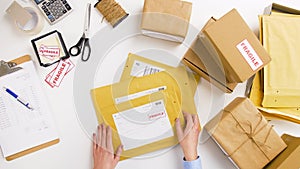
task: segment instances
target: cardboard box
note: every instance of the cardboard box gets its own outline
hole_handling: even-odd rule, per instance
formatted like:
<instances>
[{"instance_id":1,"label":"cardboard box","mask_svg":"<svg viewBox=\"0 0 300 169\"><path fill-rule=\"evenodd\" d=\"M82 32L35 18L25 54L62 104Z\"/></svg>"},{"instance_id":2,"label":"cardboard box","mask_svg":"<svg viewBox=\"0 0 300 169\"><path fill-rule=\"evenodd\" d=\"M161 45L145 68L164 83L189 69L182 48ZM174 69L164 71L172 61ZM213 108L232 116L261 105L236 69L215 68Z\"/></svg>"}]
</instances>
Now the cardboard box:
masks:
<instances>
[{"instance_id":1,"label":"cardboard box","mask_svg":"<svg viewBox=\"0 0 300 169\"><path fill-rule=\"evenodd\" d=\"M206 124L205 128L215 141L229 158L237 167L245 169L261 169L273 159L282 151L286 148L286 144L284 142L273 129L272 127L265 119L249 99L245 98L237 98L225 107L223 111L216 116L210 121Z\"/></svg>"},{"instance_id":2,"label":"cardboard box","mask_svg":"<svg viewBox=\"0 0 300 169\"><path fill-rule=\"evenodd\" d=\"M299 169L300 167L299 156L300 158L300 138L298 137L294 137L287 134L285 134L281 136L281 137L286 144L287 144L287 148L282 152L273 160L264 168L266 169Z\"/></svg>"},{"instance_id":3,"label":"cardboard box","mask_svg":"<svg viewBox=\"0 0 300 169\"><path fill-rule=\"evenodd\" d=\"M209 51L215 51L210 53L212 58L217 61L220 60L221 64L218 66L223 66L225 72L226 78L229 82L243 82L249 78L266 65L271 60L268 54L261 44L258 39L248 26L243 19L235 9L233 9L218 20L214 19L210 19L210 24L203 28L198 38L202 40L206 48L211 49L215 49Z\"/></svg>"},{"instance_id":4,"label":"cardboard box","mask_svg":"<svg viewBox=\"0 0 300 169\"><path fill-rule=\"evenodd\" d=\"M213 58L211 57L211 53L215 52L217 52L213 50L215 49L207 48L204 43L200 38L196 38L192 44L190 48L185 54L183 59L183 63L190 67L191 69L197 73L202 77L223 91L230 94L237 85L236 81L235 83L228 82L228 81L225 75L225 71L219 59ZM212 23L215 22L213 18L211 18L206 24L203 28L204 29L205 28Z\"/></svg>"},{"instance_id":5,"label":"cardboard box","mask_svg":"<svg viewBox=\"0 0 300 169\"><path fill-rule=\"evenodd\" d=\"M271 5L265 8L264 13L265 14L269 15L273 13L286 14L291 14L300 15L300 10L299 10L285 6L275 3L272 3Z\"/></svg>"},{"instance_id":6,"label":"cardboard box","mask_svg":"<svg viewBox=\"0 0 300 169\"><path fill-rule=\"evenodd\" d=\"M188 30L192 7L192 3L179 0L145 0L144 3L143 13L141 25L142 33L148 36L178 42L183 42Z\"/></svg>"},{"instance_id":7,"label":"cardboard box","mask_svg":"<svg viewBox=\"0 0 300 169\"><path fill-rule=\"evenodd\" d=\"M182 61L186 65L192 70L211 83L223 91L227 93L231 93L234 89L236 87L237 83L231 83L227 82L223 71L217 68L217 66L214 61L208 59L210 59L208 56L205 62L200 59L199 54L200 56L199 51L203 51L201 52L202 54L205 52L205 48L198 43L202 43L197 39L195 40L190 49L186 52ZM198 47L197 48L197 43L200 46Z\"/></svg>"}]
</instances>

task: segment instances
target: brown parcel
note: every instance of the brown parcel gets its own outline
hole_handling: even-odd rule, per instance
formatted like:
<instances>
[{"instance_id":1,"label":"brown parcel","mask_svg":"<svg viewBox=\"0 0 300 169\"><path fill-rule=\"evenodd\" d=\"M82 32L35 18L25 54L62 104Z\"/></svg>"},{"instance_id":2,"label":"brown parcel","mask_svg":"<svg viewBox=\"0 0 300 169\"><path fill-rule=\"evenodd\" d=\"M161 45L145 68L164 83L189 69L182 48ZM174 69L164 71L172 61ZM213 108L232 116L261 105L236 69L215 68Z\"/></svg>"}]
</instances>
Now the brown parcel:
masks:
<instances>
[{"instance_id":1,"label":"brown parcel","mask_svg":"<svg viewBox=\"0 0 300 169\"><path fill-rule=\"evenodd\" d=\"M190 49L186 52L183 59L183 63L185 64L191 69L197 73L202 77L223 91L229 93L233 92L233 89L236 87L237 83L230 83L226 81L225 76L220 73L213 73L217 71L218 71L216 67L218 66L216 65L212 68L215 70L211 70L210 65L214 64L213 60L209 63L207 62L203 63L203 62L199 57L199 52L196 51L201 48L196 48L196 44L201 42L197 38L192 45Z\"/></svg>"},{"instance_id":2,"label":"brown parcel","mask_svg":"<svg viewBox=\"0 0 300 169\"><path fill-rule=\"evenodd\" d=\"M300 139L299 137L295 137L285 134L281 136L281 137L287 145L287 148L281 153L272 161L264 168L267 169L299 169L300 167L300 163L299 159L300 155Z\"/></svg>"},{"instance_id":3,"label":"brown parcel","mask_svg":"<svg viewBox=\"0 0 300 169\"><path fill-rule=\"evenodd\" d=\"M238 10L233 9L225 15L218 20L208 26L202 30L200 37L205 43L206 48L215 49L217 56L213 53L212 57L218 60L220 59L225 71L226 77L229 82L243 82L249 78L266 65L271 60L268 54L261 44L258 39L237 11Z\"/></svg>"},{"instance_id":4,"label":"brown parcel","mask_svg":"<svg viewBox=\"0 0 300 169\"><path fill-rule=\"evenodd\" d=\"M239 168L246 169L261 169L280 153L281 151L285 149L286 145L283 141L278 135L272 128L261 114L252 103L249 99L245 98L237 98L224 108L224 110L211 120L205 127L208 132L221 148L224 152Z\"/></svg>"},{"instance_id":5,"label":"brown parcel","mask_svg":"<svg viewBox=\"0 0 300 169\"><path fill-rule=\"evenodd\" d=\"M188 30L192 7L192 3L179 0L144 0L144 6L141 26L142 30L146 30L160 33L164 34L168 36L172 35L181 39L179 42L183 41L186 35ZM179 40L173 39L174 42Z\"/></svg>"},{"instance_id":6,"label":"brown parcel","mask_svg":"<svg viewBox=\"0 0 300 169\"><path fill-rule=\"evenodd\" d=\"M204 46L203 41L200 40L200 38L196 38L192 44L190 48L185 54L183 59L183 63L190 67L192 70L196 72L202 77L220 89L228 93L231 93L234 89L236 87L237 83L231 83L226 79L223 67L220 67L220 62L219 62L210 57L210 50L205 47ZM215 21L212 17L203 28L204 29L209 25Z\"/></svg>"}]
</instances>

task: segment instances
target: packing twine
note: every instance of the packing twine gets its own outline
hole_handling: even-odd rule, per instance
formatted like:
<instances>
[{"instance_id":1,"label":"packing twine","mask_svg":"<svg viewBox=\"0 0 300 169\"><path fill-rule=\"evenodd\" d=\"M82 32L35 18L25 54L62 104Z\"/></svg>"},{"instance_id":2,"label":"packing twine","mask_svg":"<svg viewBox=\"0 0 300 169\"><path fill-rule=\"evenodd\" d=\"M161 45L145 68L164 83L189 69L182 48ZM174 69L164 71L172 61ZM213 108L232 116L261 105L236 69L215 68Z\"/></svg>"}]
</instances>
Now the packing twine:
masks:
<instances>
[{"instance_id":1,"label":"packing twine","mask_svg":"<svg viewBox=\"0 0 300 169\"><path fill-rule=\"evenodd\" d=\"M120 22L128 16L128 13L117 3L113 0L100 0L95 6L103 16L113 27L117 26ZM102 20L103 22L103 19Z\"/></svg>"},{"instance_id":2,"label":"packing twine","mask_svg":"<svg viewBox=\"0 0 300 169\"><path fill-rule=\"evenodd\" d=\"M263 142L258 141L254 139L254 136L258 133L263 129L268 126L268 123L267 123L261 127L261 128L257 130L258 127L261 123L263 119L262 115L258 113L257 115L258 115L260 119L257 124L253 127L252 123L251 122L247 120L246 122L250 129L250 132L245 131L241 125L241 124L234 116L231 112L224 110L224 112L226 112L232 115L232 116L237 123L236 126L237 127L239 126L253 143L255 143L257 146L262 152L266 158L270 161L269 157L266 154L262 149L261 147L265 147L269 149L271 148L270 146L266 145L267 140L270 134L273 127L273 125L271 125L269 129ZM242 147L248 140L245 140L242 144L235 149L231 154L228 154L228 157L230 157Z\"/></svg>"}]
</instances>

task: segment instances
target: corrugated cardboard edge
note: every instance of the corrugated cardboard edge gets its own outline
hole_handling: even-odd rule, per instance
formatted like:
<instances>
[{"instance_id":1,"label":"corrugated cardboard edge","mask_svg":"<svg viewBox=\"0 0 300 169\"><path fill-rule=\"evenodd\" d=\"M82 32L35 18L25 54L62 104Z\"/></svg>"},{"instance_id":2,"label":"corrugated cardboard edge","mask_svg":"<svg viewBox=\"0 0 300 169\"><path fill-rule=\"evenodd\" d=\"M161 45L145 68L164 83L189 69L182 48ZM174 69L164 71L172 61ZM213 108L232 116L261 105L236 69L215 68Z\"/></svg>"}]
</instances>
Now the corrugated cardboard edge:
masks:
<instances>
[{"instance_id":1,"label":"corrugated cardboard edge","mask_svg":"<svg viewBox=\"0 0 300 169\"><path fill-rule=\"evenodd\" d=\"M59 143L60 140L58 139L56 139L49 142L45 143L42 144L28 149L12 155L5 158L8 161L10 161L23 156L37 151L45 148L55 144ZM26 55L22 56L13 60L10 61L13 62L17 64L17 65L21 64L25 62L31 61L31 57L29 55Z\"/></svg>"}]
</instances>

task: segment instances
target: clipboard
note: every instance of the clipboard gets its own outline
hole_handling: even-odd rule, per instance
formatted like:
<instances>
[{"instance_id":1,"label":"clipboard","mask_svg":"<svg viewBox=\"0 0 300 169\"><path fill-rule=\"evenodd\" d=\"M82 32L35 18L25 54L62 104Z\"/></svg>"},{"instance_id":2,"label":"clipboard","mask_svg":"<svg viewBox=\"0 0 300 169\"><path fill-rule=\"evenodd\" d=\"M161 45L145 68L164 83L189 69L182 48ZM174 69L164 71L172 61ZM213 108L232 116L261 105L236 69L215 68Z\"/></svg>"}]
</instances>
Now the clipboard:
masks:
<instances>
[{"instance_id":1,"label":"clipboard","mask_svg":"<svg viewBox=\"0 0 300 169\"><path fill-rule=\"evenodd\" d=\"M25 55L8 62L0 61L4 64L1 64L1 73L2 75L0 77L3 75L7 75L11 73L15 72L22 69L21 67L17 67L18 65L26 62L31 61L31 57L29 55ZM56 144L60 142L59 138L54 140L53 140L39 145L25 150L9 156L8 156L4 158L8 161L14 160L15 159L26 155L32 153L50 146ZM6 70L6 74L5 72Z\"/></svg>"},{"instance_id":2,"label":"clipboard","mask_svg":"<svg viewBox=\"0 0 300 169\"><path fill-rule=\"evenodd\" d=\"M91 90L91 95L96 112L99 124L104 123L108 125L112 128L112 132L113 144L115 149L121 144L121 140L118 134L117 128L113 118L114 114L149 103L155 101L159 100L163 100L164 102L169 121L172 127L173 136L166 138L153 142L138 147L123 151L121 155L121 160L122 160L151 152L176 145L178 142L176 135L175 128L175 119L178 118L181 120L181 124L184 125L184 119L180 109L181 97L178 86L175 79L166 72L161 72L150 75L141 77L131 77L131 78L121 82L106 86L97 88ZM140 97L127 100L117 104L117 99L122 100L125 99L118 99L126 96L130 96L135 94L141 92L156 88L163 86L166 88L154 93L144 95Z\"/></svg>"}]
</instances>

